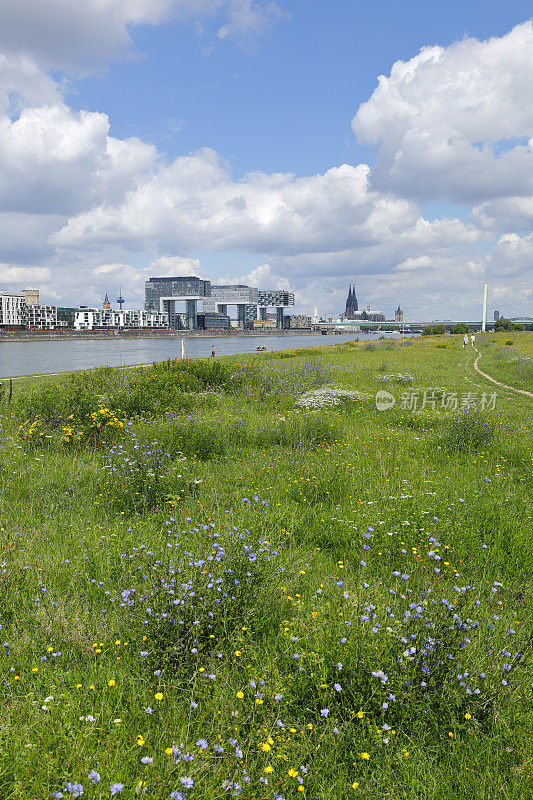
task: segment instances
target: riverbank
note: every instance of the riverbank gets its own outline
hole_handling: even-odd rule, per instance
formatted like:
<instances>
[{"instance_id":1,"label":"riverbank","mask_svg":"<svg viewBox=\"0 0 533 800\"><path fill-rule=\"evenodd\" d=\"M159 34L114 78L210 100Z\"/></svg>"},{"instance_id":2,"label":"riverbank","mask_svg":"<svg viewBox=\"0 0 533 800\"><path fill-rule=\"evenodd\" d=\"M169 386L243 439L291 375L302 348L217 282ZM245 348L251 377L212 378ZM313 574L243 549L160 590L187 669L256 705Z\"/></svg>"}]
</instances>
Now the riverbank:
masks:
<instances>
[{"instance_id":1,"label":"riverbank","mask_svg":"<svg viewBox=\"0 0 533 800\"><path fill-rule=\"evenodd\" d=\"M201 330L150 330L146 329L138 330L132 329L116 331L112 330L68 331L47 330L37 331L28 330L12 331L0 328L0 341L22 342L29 341L109 340L122 339L158 339L209 338L223 336L233 337L238 336L288 336L309 335L313 333L312 329L300 330L273 330L269 329L252 331L233 329L207 331Z\"/></svg>"},{"instance_id":2,"label":"riverbank","mask_svg":"<svg viewBox=\"0 0 533 800\"><path fill-rule=\"evenodd\" d=\"M88 799L109 795L111 786L123 785L123 796L169 800L175 793L210 800L235 793L259 800L300 797L378 800L385 796L422 800L486 799L497 790L509 800L529 797L532 690L528 664L531 604L528 532L533 514L529 487L532 432L529 399L488 382L472 368L478 352L461 348L461 336L353 343L190 361L148 371L103 369L15 387L12 400L0 399L0 465L4 676L0 796L24 800L82 791ZM508 346L504 335L477 337L481 368L513 385L527 385L533 351L533 334L522 333ZM390 397L384 411L375 407L379 391Z\"/></svg>"}]
</instances>

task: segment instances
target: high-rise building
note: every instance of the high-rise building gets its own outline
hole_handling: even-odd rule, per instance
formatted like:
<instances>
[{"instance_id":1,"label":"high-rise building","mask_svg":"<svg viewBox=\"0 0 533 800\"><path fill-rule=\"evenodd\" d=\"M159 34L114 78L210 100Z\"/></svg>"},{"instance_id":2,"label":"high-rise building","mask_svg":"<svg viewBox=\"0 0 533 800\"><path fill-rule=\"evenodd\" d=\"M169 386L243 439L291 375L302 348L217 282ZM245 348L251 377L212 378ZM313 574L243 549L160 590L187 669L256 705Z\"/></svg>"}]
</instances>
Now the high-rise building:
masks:
<instances>
[{"instance_id":1,"label":"high-rise building","mask_svg":"<svg viewBox=\"0 0 533 800\"><path fill-rule=\"evenodd\" d=\"M185 301L186 307L186 329L197 329L197 302L211 296L211 282L192 276L180 276L178 277L165 277L159 278L153 277L145 282L145 310L155 312L164 312L168 314L170 328L177 329L181 327L181 315L176 312L176 302Z\"/></svg>"},{"instance_id":2,"label":"high-rise building","mask_svg":"<svg viewBox=\"0 0 533 800\"><path fill-rule=\"evenodd\" d=\"M500 316L500 314L498 310L495 310L494 313L494 320L495 322L499 320Z\"/></svg>"}]
</instances>

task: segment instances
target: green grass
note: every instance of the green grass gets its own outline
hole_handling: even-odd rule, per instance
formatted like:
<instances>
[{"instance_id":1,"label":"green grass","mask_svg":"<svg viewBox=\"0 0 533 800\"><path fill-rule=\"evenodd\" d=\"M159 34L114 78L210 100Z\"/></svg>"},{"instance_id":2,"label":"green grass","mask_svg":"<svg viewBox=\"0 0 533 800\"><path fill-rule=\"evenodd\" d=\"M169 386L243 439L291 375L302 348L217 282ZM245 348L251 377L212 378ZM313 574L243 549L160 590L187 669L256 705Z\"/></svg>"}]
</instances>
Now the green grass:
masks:
<instances>
[{"instance_id":1,"label":"green grass","mask_svg":"<svg viewBox=\"0 0 533 800\"><path fill-rule=\"evenodd\" d=\"M401 342L375 342L373 351L354 344L229 359L150 369L96 370L71 377L15 382L13 399L1 404L0 499L2 667L0 789L1 800L45 798L54 792L73 797L64 784L83 784L85 798L109 798L112 784L124 784L119 797L167 800L176 791L188 798L371 798L446 800L531 797L531 400L492 385L473 370L475 351L462 349L460 335ZM533 355L533 335L502 334L481 337L479 367L499 380L531 391L531 381L521 363L498 352ZM324 406L324 392L315 393L316 408L298 406L298 397L326 386L339 405ZM89 427L99 403L126 424ZM373 397L381 388L397 399L390 411L377 412ZM79 441L65 434L69 413L83 432ZM38 416L33 435L17 434L21 424ZM87 778L93 769L102 777L98 784ZM334 394L340 389L360 392L358 396Z\"/></svg>"}]
</instances>

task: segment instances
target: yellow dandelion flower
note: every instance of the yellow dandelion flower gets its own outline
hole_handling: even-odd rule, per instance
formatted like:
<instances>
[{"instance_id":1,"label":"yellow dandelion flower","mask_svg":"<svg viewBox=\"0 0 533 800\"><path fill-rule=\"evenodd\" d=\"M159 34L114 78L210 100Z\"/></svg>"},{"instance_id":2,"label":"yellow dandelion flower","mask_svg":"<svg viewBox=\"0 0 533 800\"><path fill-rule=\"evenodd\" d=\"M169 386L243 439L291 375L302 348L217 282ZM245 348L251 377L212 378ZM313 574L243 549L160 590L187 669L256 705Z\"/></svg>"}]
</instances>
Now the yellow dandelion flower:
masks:
<instances>
[{"instance_id":1,"label":"yellow dandelion flower","mask_svg":"<svg viewBox=\"0 0 533 800\"><path fill-rule=\"evenodd\" d=\"M272 766L268 766L264 768L264 772L267 774L269 774L273 772L273 768Z\"/></svg>"},{"instance_id":2,"label":"yellow dandelion flower","mask_svg":"<svg viewBox=\"0 0 533 800\"><path fill-rule=\"evenodd\" d=\"M163 698L163 694L161 692L157 692L154 696L156 700L162 700Z\"/></svg>"},{"instance_id":3,"label":"yellow dandelion flower","mask_svg":"<svg viewBox=\"0 0 533 800\"><path fill-rule=\"evenodd\" d=\"M467 713L465 715L465 719L468 720L472 719L471 718L471 714Z\"/></svg>"},{"instance_id":4,"label":"yellow dandelion flower","mask_svg":"<svg viewBox=\"0 0 533 800\"><path fill-rule=\"evenodd\" d=\"M297 777L298 775L298 770L294 769L295 768L290 768L288 771L289 778L290 777Z\"/></svg>"},{"instance_id":5,"label":"yellow dandelion flower","mask_svg":"<svg viewBox=\"0 0 533 800\"><path fill-rule=\"evenodd\" d=\"M262 751L264 752L268 752L271 750L271 746L267 743L261 743L259 746Z\"/></svg>"},{"instance_id":6,"label":"yellow dandelion flower","mask_svg":"<svg viewBox=\"0 0 533 800\"><path fill-rule=\"evenodd\" d=\"M114 687L116 684L115 680L114 679L110 679L108 682L108 686L110 687Z\"/></svg>"},{"instance_id":7,"label":"yellow dandelion flower","mask_svg":"<svg viewBox=\"0 0 533 800\"><path fill-rule=\"evenodd\" d=\"M364 760L369 760L370 756L368 752L364 752L362 753L361 754L361 758Z\"/></svg>"},{"instance_id":8,"label":"yellow dandelion flower","mask_svg":"<svg viewBox=\"0 0 533 800\"><path fill-rule=\"evenodd\" d=\"M359 719L363 719L364 715L364 713L363 711L359 711L358 713L357 711L357 716Z\"/></svg>"},{"instance_id":9,"label":"yellow dandelion flower","mask_svg":"<svg viewBox=\"0 0 533 800\"><path fill-rule=\"evenodd\" d=\"M145 741L141 734L136 737L136 742L139 747L144 745Z\"/></svg>"},{"instance_id":10,"label":"yellow dandelion flower","mask_svg":"<svg viewBox=\"0 0 533 800\"><path fill-rule=\"evenodd\" d=\"M243 699L244 697L244 695L242 691L238 691L236 694L236 697L239 699Z\"/></svg>"},{"instance_id":11,"label":"yellow dandelion flower","mask_svg":"<svg viewBox=\"0 0 533 800\"><path fill-rule=\"evenodd\" d=\"M358 788L359 786L359 782L355 781L354 782L352 785L352 787L354 790Z\"/></svg>"}]
</instances>

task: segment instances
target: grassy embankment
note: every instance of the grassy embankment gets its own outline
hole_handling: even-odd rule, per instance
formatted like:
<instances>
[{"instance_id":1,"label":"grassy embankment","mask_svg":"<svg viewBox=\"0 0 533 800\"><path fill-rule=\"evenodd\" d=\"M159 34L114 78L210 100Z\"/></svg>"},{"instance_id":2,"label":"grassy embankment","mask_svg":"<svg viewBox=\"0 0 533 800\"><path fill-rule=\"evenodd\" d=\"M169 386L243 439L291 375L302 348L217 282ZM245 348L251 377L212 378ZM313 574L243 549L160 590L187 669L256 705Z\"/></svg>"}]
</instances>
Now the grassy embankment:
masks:
<instances>
[{"instance_id":1,"label":"grassy embankment","mask_svg":"<svg viewBox=\"0 0 533 800\"><path fill-rule=\"evenodd\" d=\"M460 349L460 337L436 337L407 342L344 345L139 370L96 370L66 379L20 381L9 404L2 399L0 478L2 674L0 780L1 800L83 796L89 798L244 798L518 798L531 797L531 400L497 388L473 372L474 351ZM478 336L482 369L503 382L531 390L532 334ZM461 412L442 407L442 389L469 405L480 404L483 391L489 409ZM396 397L394 408L378 413L373 398L383 388ZM312 395L306 408L297 399L325 385L338 388Z\"/></svg>"}]
</instances>

